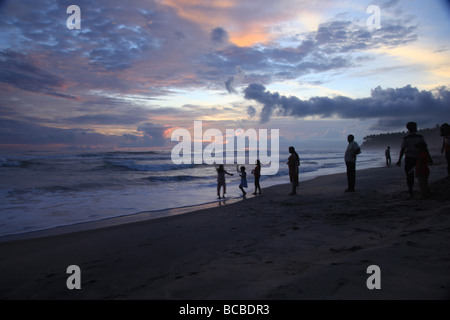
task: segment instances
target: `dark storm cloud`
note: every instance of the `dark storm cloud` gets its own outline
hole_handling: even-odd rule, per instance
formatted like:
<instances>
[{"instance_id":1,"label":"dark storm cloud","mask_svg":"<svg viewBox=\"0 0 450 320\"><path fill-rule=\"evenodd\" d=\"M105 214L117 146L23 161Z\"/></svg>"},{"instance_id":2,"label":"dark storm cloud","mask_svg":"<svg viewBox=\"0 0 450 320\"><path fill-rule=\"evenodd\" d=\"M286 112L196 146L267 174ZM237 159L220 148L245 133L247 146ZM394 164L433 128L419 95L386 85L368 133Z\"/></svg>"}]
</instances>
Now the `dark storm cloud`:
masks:
<instances>
[{"instance_id":1,"label":"dark storm cloud","mask_svg":"<svg viewBox=\"0 0 450 320\"><path fill-rule=\"evenodd\" d=\"M0 51L0 78L0 82L5 83L20 89L33 92L37 92L53 96L70 99L77 99L74 96L60 92L60 91L64 84L64 80L60 77L39 68L30 61L29 62L26 56L18 53L7 51Z\"/></svg>"},{"instance_id":2,"label":"dark storm cloud","mask_svg":"<svg viewBox=\"0 0 450 320\"><path fill-rule=\"evenodd\" d=\"M144 138L148 145L159 146L164 146L168 144L168 140L165 136L164 134L168 127L163 127L159 125L156 125L152 123L145 123L138 127L138 131L143 132L144 134Z\"/></svg>"},{"instance_id":3,"label":"dark storm cloud","mask_svg":"<svg viewBox=\"0 0 450 320\"><path fill-rule=\"evenodd\" d=\"M9 120L0 118L0 144L23 145L42 145L60 144L73 147L83 148L87 146L97 148L111 148L119 146L124 148L153 147L165 146L169 141L163 137L163 133L166 128L155 125L145 124L137 130L144 132L144 136L131 134L117 135L109 135L98 133L92 130L75 128L73 129L65 129L49 127L27 121Z\"/></svg>"},{"instance_id":4,"label":"dark storm cloud","mask_svg":"<svg viewBox=\"0 0 450 320\"><path fill-rule=\"evenodd\" d=\"M218 27L218 28L213 29L211 33L211 40L216 44L227 44L229 39L229 37L227 31L222 28Z\"/></svg>"},{"instance_id":5,"label":"dark storm cloud","mask_svg":"<svg viewBox=\"0 0 450 320\"><path fill-rule=\"evenodd\" d=\"M4 119L0 119L0 144L56 144L73 143L77 141L77 136L80 137L93 134L87 130L84 131L79 129L62 129L42 126L40 125L25 121Z\"/></svg>"},{"instance_id":6,"label":"dark storm cloud","mask_svg":"<svg viewBox=\"0 0 450 320\"><path fill-rule=\"evenodd\" d=\"M260 117L262 123L269 121L272 115L299 117L315 116L323 118L336 117L347 119L378 119L372 130L384 129L388 127L404 123L405 119L419 119L423 123L434 125L448 117L448 107L450 103L450 92L445 87L437 88L434 92L428 91L421 91L409 85L402 88L389 88L385 89L378 87L372 90L370 97L357 99L341 96L333 97L314 97L307 100L303 100L294 96L289 97L281 95L277 92L269 92L262 84L252 84L244 89L245 99L253 100L263 105Z\"/></svg>"},{"instance_id":7,"label":"dark storm cloud","mask_svg":"<svg viewBox=\"0 0 450 320\"><path fill-rule=\"evenodd\" d=\"M130 114L90 114L76 117L68 118L61 120L65 123L76 124L82 125L80 124L105 125L124 125L135 124L140 122L144 119L140 115Z\"/></svg>"},{"instance_id":8,"label":"dark storm cloud","mask_svg":"<svg viewBox=\"0 0 450 320\"><path fill-rule=\"evenodd\" d=\"M247 109L247 113L251 119L252 118L257 114L257 113L256 109L252 106L248 106Z\"/></svg>"},{"instance_id":9,"label":"dark storm cloud","mask_svg":"<svg viewBox=\"0 0 450 320\"><path fill-rule=\"evenodd\" d=\"M225 83L225 86L229 94L230 92L230 94L235 93L233 94L237 93L236 89L233 86L234 77L232 76L230 76Z\"/></svg>"}]
</instances>

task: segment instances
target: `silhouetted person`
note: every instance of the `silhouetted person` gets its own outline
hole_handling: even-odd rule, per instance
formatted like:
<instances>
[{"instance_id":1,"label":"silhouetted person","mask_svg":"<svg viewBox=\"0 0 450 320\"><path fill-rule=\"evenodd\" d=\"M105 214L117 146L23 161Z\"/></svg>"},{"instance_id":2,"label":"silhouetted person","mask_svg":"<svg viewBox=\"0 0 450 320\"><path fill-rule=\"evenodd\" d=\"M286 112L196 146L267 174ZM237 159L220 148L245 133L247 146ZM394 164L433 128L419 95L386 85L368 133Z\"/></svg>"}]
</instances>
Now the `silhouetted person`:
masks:
<instances>
[{"instance_id":1,"label":"silhouetted person","mask_svg":"<svg viewBox=\"0 0 450 320\"><path fill-rule=\"evenodd\" d=\"M390 166L391 165L391 161L390 146L388 146L385 152L386 162L386 166Z\"/></svg>"},{"instance_id":2,"label":"silhouetted person","mask_svg":"<svg viewBox=\"0 0 450 320\"><path fill-rule=\"evenodd\" d=\"M417 134L417 124L414 122L407 123L408 134L403 138L398 163L397 161L397 166L401 166L401 161L404 155L405 157L405 171L407 179L408 192L411 197L415 196L414 195L414 189L413 191L414 183L414 168L417 162L418 152L416 146L419 142L427 144L426 143L422 135Z\"/></svg>"},{"instance_id":3,"label":"silhouetted person","mask_svg":"<svg viewBox=\"0 0 450 320\"><path fill-rule=\"evenodd\" d=\"M218 174L217 183L217 194L220 200L220 190L222 186L223 188L223 198L225 198L226 188L225 174L227 174L233 176L233 174L228 173L224 168L224 167L221 163L217 169Z\"/></svg>"},{"instance_id":4,"label":"silhouetted person","mask_svg":"<svg viewBox=\"0 0 450 320\"><path fill-rule=\"evenodd\" d=\"M240 183L239 188L242 192L244 197L246 196L246 191L243 189L248 187L246 175L246 170L245 166L241 166L240 170L241 171L237 170L239 174L241 179ZM239 169L238 167L237 169Z\"/></svg>"},{"instance_id":5,"label":"silhouetted person","mask_svg":"<svg viewBox=\"0 0 450 320\"><path fill-rule=\"evenodd\" d=\"M446 123L444 123L441 127L441 136L444 136L443 145L441 150L441 154L445 152L446 162L447 160L447 166L448 178L450 178L450 125Z\"/></svg>"},{"instance_id":6,"label":"silhouetted person","mask_svg":"<svg viewBox=\"0 0 450 320\"><path fill-rule=\"evenodd\" d=\"M290 156L287 163L288 164L290 181L292 186L292 190L290 194L288 195L295 195L296 193L296 189L299 185L299 172L300 160L299 156L295 150L295 149L292 145L289 149Z\"/></svg>"},{"instance_id":7,"label":"silhouetted person","mask_svg":"<svg viewBox=\"0 0 450 320\"><path fill-rule=\"evenodd\" d=\"M428 180L430 172L428 165L428 163L432 163L432 160L429 154L426 142L420 141L415 146L418 153L415 172L418 179L418 182L421 199L427 199L430 193L428 186Z\"/></svg>"},{"instance_id":8,"label":"silhouetted person","mask_svg":"<svg viewBox=\"0 0 450 320\"><path fill-rule=\"evenodd\" d=\"M355 192L356 174L356 161L357 155L361 153L360 147L356 142L353 135L349 135L347 139L348 145L345 154L345 160L347 172L347 176L348 188L344 192Z\"/></svg>"},{"instance_id":9,"label":"silhouetted person","mask_svg":"<svg viewBox=\"0 0 450 320\"><path fill-rule=\"evenodd\" d=\"M254 170L252 170L252 173L254 176L255 192L252 194L257 195L259 190L259 194L261 194L260 180L261 174L261 165L260 160L257 160L256 162L256 166Z\"/></svg>"}]
</instances>

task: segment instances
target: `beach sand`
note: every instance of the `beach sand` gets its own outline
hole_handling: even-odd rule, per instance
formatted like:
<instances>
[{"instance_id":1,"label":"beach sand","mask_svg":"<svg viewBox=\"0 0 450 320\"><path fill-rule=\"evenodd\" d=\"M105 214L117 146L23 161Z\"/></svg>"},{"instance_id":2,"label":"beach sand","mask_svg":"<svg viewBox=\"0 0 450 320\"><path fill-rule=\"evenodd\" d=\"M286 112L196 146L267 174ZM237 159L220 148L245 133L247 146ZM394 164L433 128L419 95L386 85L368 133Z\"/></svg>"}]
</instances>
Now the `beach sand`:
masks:
<instances>
[{"instance_id":1,"label":"beach sand","mask_svg":"<svg viewBox=\"0 0 450 320\"><path fill-rule=\"evenodd\" d=\"M344 193L347 179L343 173L300 182L297 196L289 196L290 184L264 188L262 195L234 203L160 219L128 223L88 230L21 240L2 239L0 243L0 299L99 299L238 300L351 299L450 299L450 181L445 179L444 161L441 156L431 170L430 185L433 195L427 200L408 199L404 170L395 166L357 171L356 193ZM78 265L81 270L81 290L68 290L66 268L71 265ZM370 265L379 265L381 289L369 290L366 283L371 274L366 273Z\"/></svg>"}]
</instances>

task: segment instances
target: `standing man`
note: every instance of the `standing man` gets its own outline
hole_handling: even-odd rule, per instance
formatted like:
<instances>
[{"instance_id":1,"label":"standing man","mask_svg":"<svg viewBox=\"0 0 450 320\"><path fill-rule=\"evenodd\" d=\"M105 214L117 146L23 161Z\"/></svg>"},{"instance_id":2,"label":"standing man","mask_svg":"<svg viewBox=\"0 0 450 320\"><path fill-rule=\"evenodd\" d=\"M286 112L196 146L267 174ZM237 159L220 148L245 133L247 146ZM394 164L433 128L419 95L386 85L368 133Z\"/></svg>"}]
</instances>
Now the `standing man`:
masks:
<instances>
[{"instance_id":1,"label":"standing man","mask_svg":"<svg viewBox=\"0 0 450 320\"><path fill-rule=\"evenodd\" d=\"M345 159L347 171L347 175L348 187L345 191L346 192L354 192L355 190L356 174L356 156L361 153L361 151L359 145L354 141L354 137L353 135L349 135L347 139L349 143L345 153Z\"/></svg>"},{"instance_id":2,"label":"standing man","mask_svg":"<svg viewBox=\"0 0 450 320\"><path fill-rule=\"evenodd\" d=\"M290 194L288 195L296 195L296 190L299 185L299 173L300 159L298 154L293 146L292 145L289 149L290 156L287 163L288 164L290 180L292 186L292 190Z\"/></svg>"},{"instance_id":3,"label":"standing man","mask_svg":"<svg viewBox=\"0 0 450 320\"><path fill-rule=\"evenodd\" d=\"M390 146L388 146L385 152L386 162L386 166L390 166L391 165L391 161Z\"/></svg>"},{"instance_id":4,"label":"standing man","mask_svg":"<svg viewBox=\"0 0 450 320\"><path fill-rule=\"evenodd\" d=\"M444 139L443 138L443 143L441 151L441 153L445 153L446 160L447 162L447 166L448 178L450 178L450 126L448 123L444 123L441 127L441 135Z\"/></svg>"},{"instance_id":5,"label":"standing man","mask_svg":"<svg viewBox=\"0 0 450 320\"><path fill-rule=\"evenodd\" d=\"M413 122L408 122L406 126L408 130L408 134L404 137L402 142L401 149L397 166L401 167L401 161L404 155L405 157L405 171L407 179L408 192L411 197L415 196L414 195L413 186L414 188L414 175L415 171L414 169L416 165L418 156L418 152L415 146L419 143L426 143L422 135L417 134L417 123ZM430 158L430 163L432 164L431 156Z\"/></svg>"}]
</instances>

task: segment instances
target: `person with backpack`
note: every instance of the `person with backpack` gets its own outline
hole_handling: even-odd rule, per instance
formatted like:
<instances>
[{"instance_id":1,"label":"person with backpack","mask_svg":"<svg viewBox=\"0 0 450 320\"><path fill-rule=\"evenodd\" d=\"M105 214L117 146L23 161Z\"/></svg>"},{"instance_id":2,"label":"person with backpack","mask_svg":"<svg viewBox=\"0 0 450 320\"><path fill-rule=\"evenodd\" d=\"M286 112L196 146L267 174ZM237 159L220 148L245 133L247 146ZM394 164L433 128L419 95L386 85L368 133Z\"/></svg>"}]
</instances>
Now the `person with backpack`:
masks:
<instances>
[{"instance_id":1,"label":"person with backpack","mask_svg":"<svg viewBox=\"0 0 450 320\"><path fill-rule=\"evenodd\" d=\"M414 176L414 169L417 163L418 153L416 146L418 143L422 143L426 144L425 140L422 135L417 134L417 123L413 122L408 122L406 126L408 130L408 134L403 138L399 158L397 164L400 168L403 156L405 156L405 166L404 168L407 179L408 192L411 197L414 197L414 189L413 191L415 177ZM432 160L430 155L430 164L433 164ZM425 151L429 154L427 149L427 151Z\"/></svg>"}]
</instances>

